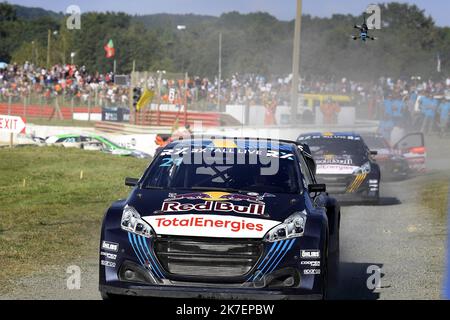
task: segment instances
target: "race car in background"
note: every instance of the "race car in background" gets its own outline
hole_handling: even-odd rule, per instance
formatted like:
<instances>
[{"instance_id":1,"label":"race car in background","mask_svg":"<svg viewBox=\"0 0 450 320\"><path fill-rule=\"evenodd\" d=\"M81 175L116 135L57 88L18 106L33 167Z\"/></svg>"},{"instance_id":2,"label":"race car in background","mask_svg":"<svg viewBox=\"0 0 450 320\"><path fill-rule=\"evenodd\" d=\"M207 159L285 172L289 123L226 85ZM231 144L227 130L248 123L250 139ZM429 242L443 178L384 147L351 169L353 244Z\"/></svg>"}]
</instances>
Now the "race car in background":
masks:
<instances>
[{"instance_id":1,"label":"race car in background","mask_svg":"<svg viewBox=\"0 0 450 320\"><path fill-rule=\"evenodd\" d=\"M423 133L411 133L402 138L393 146L380 134L376 133L361 133L363 139L370 149L377 151L378 154L374 157L377 162L380 166L383 179L388 178L392 179L407 178L408 176L423 172L426 170L426 154L425 139Z\"/></svg>"},{"instance_id":2,"label":"race car in background","mask_svg":"<svg viewBox=\"0 0 450 320\"><path fill-rule=\"evenodd\" d=\"M393 147L394 151L395 150L405 158L408 163L411 173L421 173L426 171L426 164L427 152L425 144L425 138L423 133L410 133L398 141Z\"/></svg>"},{"instance_id":3,"label":"race car in background","mask_svg":"<svg viewBox=\"0 0 450 320\"><path fill-rule=\"evenodd\" d=\"M259 146L259 140L236 138L223 140L210 139L174 141L160 151L140 179L126 178L126 185L134 187L127 199L116 202L107 210L102 225L100 249L100 290L103 298L107 299L119 295L199 298L203 297L231 299L238 298L261 299L311 298L320 299L326 296L329 276L336 274L338 268L340 208L336 200L326 194L324 185L317 184L315 177L315 162L299 143L283 141L272 141L264 146ZM241 156L243 161L228 161Z\"/></svg>"},{"instance_id":4,"label":"race car in background","mask_svg":"<svg viewBox=\"0 0 450 320\"><path fill-rule=\"evenodd\" d=\"M76 148L88 150L96 150L101 151L115 155L124 156L129 156L137 158L151 158L148 154L138 150L133 150L122 147L108 139L104 137L97 135L62 134L64 135L59 135L48 137L45 141L46 145L51 145L62 146L66 148Z\"/></svg>"},{"instance_id":5,"label":"race car in background","mask_svg":"<svg viewBox=\"0 0 450 320\"><path fill-rule=\"evenodd\" d=\"M86 142L84 137L80 135L76 134L61 134L63 135L58 135L47 137L45 140L45 144L48 145L58 146L68 148L82 148L83 144L83 142Z\"/></svg>"},{"instance_id":6,"label":"race car in background","mask_svg":"<svg viewBox=\"0 0 450 320\"><path fill-rule=\"evenodd\" d=\"M377 151L377 155L373 156L376 161L380 167L382 177L383 181L388 180L392 180L405 179L410 176L410 169L409 164L405 157L401 154L399 150L394 149L384 137L384 136L378 133L360 133L364 141L371 150Z\"/></svg>"},{"instance_id":7,"label":"race car in background","mask_svg":"<svg viewBox=\"0 0 450 320\"><path fill-rule=\"evenodd\" d=\"M378 203L380 192L380 178L381 180L380 168L373 158L377 151L371 151L364 142L361 136L355 133L333 133L310 133L301 135L298 139L299 143L308 145L317 165L317 179L319 183L326 184L328 192L334 196L339 200L345 202L351 202L355 201L369 203Z\"/></svg>"}]
</instances>

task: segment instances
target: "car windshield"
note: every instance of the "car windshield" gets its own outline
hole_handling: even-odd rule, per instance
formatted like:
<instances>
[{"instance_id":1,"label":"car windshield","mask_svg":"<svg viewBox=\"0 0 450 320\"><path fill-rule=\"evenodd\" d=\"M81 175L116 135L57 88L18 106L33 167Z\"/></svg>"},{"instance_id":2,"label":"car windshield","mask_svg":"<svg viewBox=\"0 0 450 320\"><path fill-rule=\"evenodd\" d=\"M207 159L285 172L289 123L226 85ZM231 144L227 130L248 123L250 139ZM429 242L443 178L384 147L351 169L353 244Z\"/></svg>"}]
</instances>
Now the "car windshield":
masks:
<instances>
[{"instance_id":1,"label":"car windshield","mask_svg":"<svg viewBox=\"0 0 450 320\"><path fill-rule=\"evenodd\" d=\"M260 193L264 192L281 193L299 193L301 189L297 162L292 154L284 154L283 158L277 157L275 162L273 157L262 155L255 157L256 161L250 162L247 156L244 164L227 164L225 157L217 163L213 163L217 158L216 156L209 158L204 155L202 161L184 161L183 157L174 159L171 155L162 155L155 159L146 175L143 186L146 188L169 189L212 190L216 190L242 192L256 192Z\"/></svg>"},{"instance_id":2,"label":"car windshield","mask_svg":"<svg viewBox=\"0 0 450 320\"><path fill-rule=\"evenodd\" d=\"M364 144L361 140L342 139L324 138L320 138L316 139L311 139L303 141L309 146L314 157L318 157L326 155L358 155L365 154L367 150Z\"/></svg>"}]
</instances>

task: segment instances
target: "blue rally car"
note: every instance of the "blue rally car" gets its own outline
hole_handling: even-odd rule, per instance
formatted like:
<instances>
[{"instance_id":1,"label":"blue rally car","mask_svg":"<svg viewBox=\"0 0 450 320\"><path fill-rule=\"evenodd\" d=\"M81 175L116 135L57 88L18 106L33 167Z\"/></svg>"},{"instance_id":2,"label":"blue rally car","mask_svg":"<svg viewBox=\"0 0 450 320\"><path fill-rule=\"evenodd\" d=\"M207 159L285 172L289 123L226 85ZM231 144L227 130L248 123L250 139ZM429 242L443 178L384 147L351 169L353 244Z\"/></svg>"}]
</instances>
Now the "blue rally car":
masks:
<instances>
[{"instance_id":1,"label":"blue rally car","mask_svg":"<svg viewBox=\"0 0 450 320\"><path fill-rule=\"evenodd\" d=\"M128 198L115 203L107 210L103 222L100 247L100 291L104 299L126 295L139 296L238 299L291 299L304 298L321 299L326 297L329 280L335 280L338 271L340 208L335 199L328 197L324 185L317 184L315 177L315 163L307 147L295 142L238 138L179 140L161 149L140 179L126 178L126 185L134 187Z\"/></svg>"}]
</instances>

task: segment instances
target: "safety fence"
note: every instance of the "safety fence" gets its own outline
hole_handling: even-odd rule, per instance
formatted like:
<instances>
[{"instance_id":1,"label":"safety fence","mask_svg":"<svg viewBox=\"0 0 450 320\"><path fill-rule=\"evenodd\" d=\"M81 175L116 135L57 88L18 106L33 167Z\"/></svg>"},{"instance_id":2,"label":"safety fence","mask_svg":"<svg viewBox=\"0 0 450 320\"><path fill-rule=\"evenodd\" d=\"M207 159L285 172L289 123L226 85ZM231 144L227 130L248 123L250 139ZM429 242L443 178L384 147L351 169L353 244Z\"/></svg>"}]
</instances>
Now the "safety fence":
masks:
<instances>
[{"instance_id":1,"label":"safety fence","mask_svg":"<svg viewBox=\"0 0 450 320\"><path fill-rule=\"evenodd\" d=\"M190 111L186 112L154 111L145 111L136 114L136 124L146 126L166 126L183 125L199 123L206 127L212 127L221 125L221 117L219 113L203 112L198 112Z\"/></svg>"},{"instance_id":2,"label":"safety fence","mask_svg":"<svg viewBox=\"0 0 450 320\"><path fill-rule=\"evenodd\" d=\"M53 116L58 119L61 114L63 120L71 120L74 118L74 114L101 114L102 109L98 107L89 107L85 106L79 107L57 107L45 105L32 105L4 104L0 104L0 114L8 115L19 116L26 118L49 118ZM58 111L59 108L60 113Z\"/></svg>"},{"instance_id":3,"label":"safety fence","mask_svg":"<svg viewBox=\"0 0 450 320\"><path fill-rule=\"evenodd\" d=\"M217 127L223 125L240 125L232 116L222 113L215 112L185 111L183 109L179 111L168 111L149 109L131 115L131 118L127 115L122 117L123 121L120 121L111 116L112 111L108 108L82 106L78 107L61 107L49 105L29 105L0 103L0 114L18 116L25 118L46 119L53 118L63 120L83 120L113 122L119 122L125 125L128 124L150 127L170 127L200 124L205 127Z\"/></svg>"},{"instance_id":4,"label":"safety fence","mask_svg":"<svg viewBox=\"0 0 450 320\"><path fill-rule=\"evenodd\" d=\"M110 122L104 121L100 121L95 123L95 129L102 132L109 133L121 134L130 135L153 134L168 134L172 131L172 127L151 127L127 124L125 123Z\"/></svg>"}]
</instances>

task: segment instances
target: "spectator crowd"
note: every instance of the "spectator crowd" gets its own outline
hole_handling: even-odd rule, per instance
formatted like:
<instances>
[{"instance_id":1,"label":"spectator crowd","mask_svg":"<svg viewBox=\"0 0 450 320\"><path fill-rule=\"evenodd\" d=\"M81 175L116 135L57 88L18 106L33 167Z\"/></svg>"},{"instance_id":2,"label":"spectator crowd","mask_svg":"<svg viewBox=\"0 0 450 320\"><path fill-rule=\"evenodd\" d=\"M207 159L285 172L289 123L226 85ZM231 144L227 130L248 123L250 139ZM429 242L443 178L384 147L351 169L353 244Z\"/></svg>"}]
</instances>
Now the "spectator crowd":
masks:
<instances>
[{"instance_id":1,"label":"spectator crowd","mask_svg":"<svg viewBox=\"0 0 450 320\"><path fill-rule=\"evenodd\" d=\"M312 93L326 95L347 95L353 99L352 103L361 111L367 119L380 120L380 131L387 137L395 126L408 130L420 130L425 133L437 132L445 135L449 130L450 94L450 78L442 81L423 80L419 77L395 80L388 78L381 78L374 82L358 82L343 78L333 80L325 77L309 77L302 80L299 89L301 93ZM0 69L0 103L19 103L28 98L28 103L50 104L55 97L60 97L66 105L73 105L118 106L129 107L129 90L127 86L115 84L115 76L112 72L103 74L98 73L89 73L84 66L68 65L56 65L48 69L35 66L27 62L22 65L12 64ZM221 81L220 97L221 105L264 105L274 113L276 106L289 105L292 75L267 77L249 74L243 75L237 73ZM217 110L219 82L217 78L212 79L196 76L186 80L182 77L171 79L169 75L153 73L141 84L156 92L160 103L184 104L186 99L190 109L196 109L213 111ZM339 106L334 105L331 100L327 99L328 109L321 108L322 112L332 110L339 112ZM330 113L331 122L335 114Z\"/></svg>"},{"instance_id":2,"label":"spectator crowd","mask_svg":"<svg viewBox=\"0 0 450 320\"><path fill-rule=\"evenodd\" d=\"M420 131L425 134L436 133L442 136L447 134L449 130L450 100L450 78L443 81L422 81L420 77L414 77L407 80L399 80L394 82L390 79L385 80L382 84L383 99L379 107L380 131L387 139L395 127L405 131ZM381 101L380 97L376 98L370 97L369 107L375 105Z\"/></svg>"},{"instance_id":3,"label":"spectator crowd","mask_svg":"<svg viewBox=\"0 0 450 320\"><path fill-rule=\"evenodd\" d=\"M122 103L126 106L128 99L128 89L114 85L114 77L113 73L100 74L99 73L89 74L84 66L79 67L74 65L56 65L48 69L44 68L39 68L27 62L22 67L16 64L10 65L3 69L0 69L0 102L5 102L16 103L21 102L25 99L30 99L29 103L35 103L48 104L56 97L62 97L66 104L73 103L76 105L84 105L93 104L101 106Z\"/></svg>"}]
</instances>

